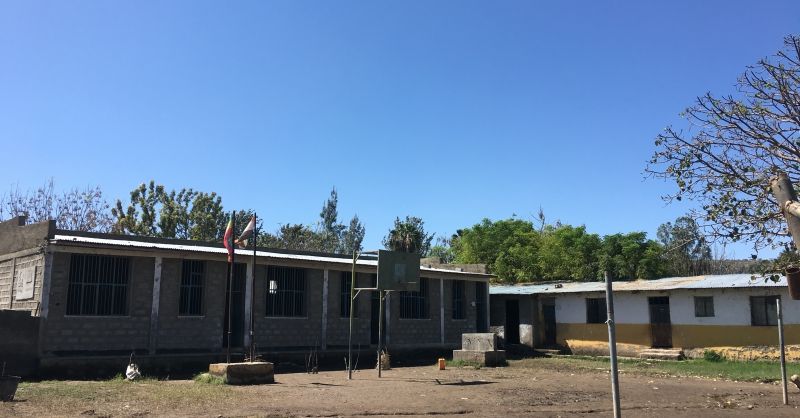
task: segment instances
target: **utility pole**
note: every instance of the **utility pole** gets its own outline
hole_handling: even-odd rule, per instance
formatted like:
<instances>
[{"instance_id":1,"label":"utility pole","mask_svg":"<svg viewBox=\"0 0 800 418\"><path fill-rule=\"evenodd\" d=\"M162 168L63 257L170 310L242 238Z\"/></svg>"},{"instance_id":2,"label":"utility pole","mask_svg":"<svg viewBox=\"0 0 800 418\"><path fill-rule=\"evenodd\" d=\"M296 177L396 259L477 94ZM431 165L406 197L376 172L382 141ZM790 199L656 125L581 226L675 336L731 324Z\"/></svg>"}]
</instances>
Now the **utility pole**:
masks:
<instances>
[{"instance_id":1,"label":"utility pole","mask_svg":"<svg viewBox=\"0 0 800 418\"><path fill-rule=\"evenodd\" d=\"M618 375L618 370L616 344L616 337L614 317L612 282L606 270L604 273L606 288L607 322L609 337L609 349L611 372L612 393L613 403L614 418L620 418L621 414L619 388Z\"/></svg>"}]
</instances>

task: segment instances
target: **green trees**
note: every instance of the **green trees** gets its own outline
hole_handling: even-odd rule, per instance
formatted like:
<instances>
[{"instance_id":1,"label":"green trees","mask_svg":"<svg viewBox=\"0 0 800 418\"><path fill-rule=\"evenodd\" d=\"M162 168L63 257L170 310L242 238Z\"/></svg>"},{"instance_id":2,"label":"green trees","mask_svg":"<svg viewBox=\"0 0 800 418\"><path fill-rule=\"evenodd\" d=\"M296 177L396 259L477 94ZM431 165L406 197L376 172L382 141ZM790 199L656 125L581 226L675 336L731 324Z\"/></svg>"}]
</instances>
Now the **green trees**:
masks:
<instances>
[{"instance_id":1,"label":"green trees","mask_svg":"<svg viewBox=\"0 0 800 418\"><path fill-rule=\"evenodd\" d=\"M456 262L486 264L490 271L502 281L512 283L534 281L572 280L587 281L600 279L607 268L613 278L626 280L659 278L665 274L661 257L662 247L658 242L647 239L644 232L610 235L603 237L588 232L584 226L574 226L557 223L553 225L544 224L538 229L529 221L513 218L496 221L486 219L472 227L461 230L453 237L452 246Z\"/></svg>"},{"instance_id":2,"label":"green trees","mask_svg":"<svg viewBox=\"0 0 800 418\"><path fill-rule=\"evenodd\" d=\"M678 276L705 274L710 273L710 262L712 258L711 249L695 220L687 216L677 218L674 223L668 222L658 227L657 236L664 248L664 257L670 274Z\"/></svg>"},{"instance_id":3,"label":"green trees","mask_svg":"<svg viewBox=\"0 0 800 418\"><path fill-rule=\"evenodd\" d=\"M692 218L702 224L705 233L710 237L729 241L746 240L757 249L772 245L787 235L783 220L769 187L769 180L778 170L786 172L795 182L800 179L800 60L800 36L787 36L784 41L784 48L772 57L763 59L747 69L737 82L735 94L720 95L704 94L682 114L687 122L685 127L669 127L654 140L656 149L646 169L651 176L674 181L676 190L665 197L666 201L691 199L701 204L701 209L691 213Z\"/></svg>"},{"instance_id":4,"label":"green trees","mask_svg":"<svg viewBox=\"0 0 800 418\"><path fill-rule=\"evenodd\" d=\"M403 251L411 253L417 253L423 256L428 255L434 235L426 233L424 229L424 222L419 218L410 216L406 216L402 222L398 216L394 223L394 227L383 240L385 248L396 251Z\"/></svg>"},{"instance_id":5,"label":"green trees","mask_svg":"<svg viewBox=\"0 0 800 418\"><path fill-rule=\"evenodd\" d=\"M152 180L147 184L141 184L130 193L130 202L125 209L121 201L117 200L115 206L110 209L115 221L113 228L114 233L169 238L176 238L206 241L215 241L221 239L228 216L223 209L221 198L213 192L207 193L184 188L179 191L166 191L163 185L157 184Z\"/></svg>"}]
</instances>

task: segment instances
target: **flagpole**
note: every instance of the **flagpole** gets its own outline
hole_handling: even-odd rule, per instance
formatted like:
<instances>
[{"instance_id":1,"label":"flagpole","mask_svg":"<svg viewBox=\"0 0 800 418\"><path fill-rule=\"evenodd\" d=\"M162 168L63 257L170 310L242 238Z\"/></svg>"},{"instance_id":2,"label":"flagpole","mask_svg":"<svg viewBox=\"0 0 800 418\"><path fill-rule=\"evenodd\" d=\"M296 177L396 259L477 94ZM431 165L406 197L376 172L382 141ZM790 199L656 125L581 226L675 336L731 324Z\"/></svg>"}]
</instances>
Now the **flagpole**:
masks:
<instances>
[{"instance_id":1,"label":"flagpole","mask_svg":"<svg viewBox=\"0 0 800 418\"><path fill-rule=\"evenodd\" d=\"M230 358L231 338L231 322L232 289L235 263L235 251L234 242L229 243L233 249L230 255L228 282L228 321L227 344L226 363L230 364L231 356ZM235 235L235 215L236 211L234 209L231 216L232 230ZM233 241L233 233L230 240Z\"/></svg>"},{"instance_id":2,"label":"flagpole","mask_svg":"<svg viewBox=\"0 0 800 418\"><path fill-rule=\"evenodd\" d=\"M254 222L253 237L253 250L252 273L251 295L250 324L250 361L253 362L255 357L254 328L254 320L255 314L254 310L256 275L256 262L257 240L257 218L254 211L253 218Z\"/></svg>"}]
</instances>

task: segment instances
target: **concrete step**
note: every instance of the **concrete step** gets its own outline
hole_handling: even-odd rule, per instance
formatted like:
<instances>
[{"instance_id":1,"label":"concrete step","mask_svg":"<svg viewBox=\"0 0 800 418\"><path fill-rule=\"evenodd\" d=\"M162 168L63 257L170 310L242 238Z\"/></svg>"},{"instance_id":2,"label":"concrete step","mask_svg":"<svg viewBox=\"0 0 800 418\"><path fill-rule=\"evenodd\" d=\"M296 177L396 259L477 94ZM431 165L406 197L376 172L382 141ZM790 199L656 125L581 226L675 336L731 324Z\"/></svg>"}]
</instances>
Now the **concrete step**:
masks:
<instances>
[{"instance_id":1,"label":"concrete step","mask_svg":"<svg viewBox=\"0 0 800 418\"><path fill-rule=\"evenodd\" d=\"M680 360L685 358L683 350L679 348L671 348L669 349L648 349L644 350L639 353L639 358L651 359L666 360Z\"/></svg>"}]
</instances>

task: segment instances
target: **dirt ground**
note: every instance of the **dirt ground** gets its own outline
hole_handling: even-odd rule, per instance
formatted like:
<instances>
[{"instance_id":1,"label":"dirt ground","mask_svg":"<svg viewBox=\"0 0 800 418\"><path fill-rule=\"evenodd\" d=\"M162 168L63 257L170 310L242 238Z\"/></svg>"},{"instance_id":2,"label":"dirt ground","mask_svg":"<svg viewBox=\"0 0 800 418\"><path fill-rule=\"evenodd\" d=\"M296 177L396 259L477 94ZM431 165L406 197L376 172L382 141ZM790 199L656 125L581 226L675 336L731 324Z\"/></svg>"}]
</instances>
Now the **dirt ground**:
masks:
<instances>
[{"instance_id":1,"label":"dirt ground","mask_svg":"<svg viewBox=\"0 0 800 418\"><path fill-rule=\"evenodd\" d=\"M508 368L459 368L439 371L433 366L397 368L385 372L380 380L372 369L356 372L352 381L347 380L346 372L276 374L276 385L236 387L196 383L188 380L146 380L141 382L109 381L80 382L76 381L30 383L21 387L14 402L0 404L0 415L5 416L265 416L301 416L322 417L345 416L538 416L546 417L611 416L611 400L608 373L602 370L579 370L543 360L535 362L512 362ZM639 417L712 417L749 416L792 417L800 416L800 390L790 387L790 406L782 406L780 385L772 383L744 383L709 379L660 376L623 373L620 379L623 415Z\"/></svg>"}]
</instances>

